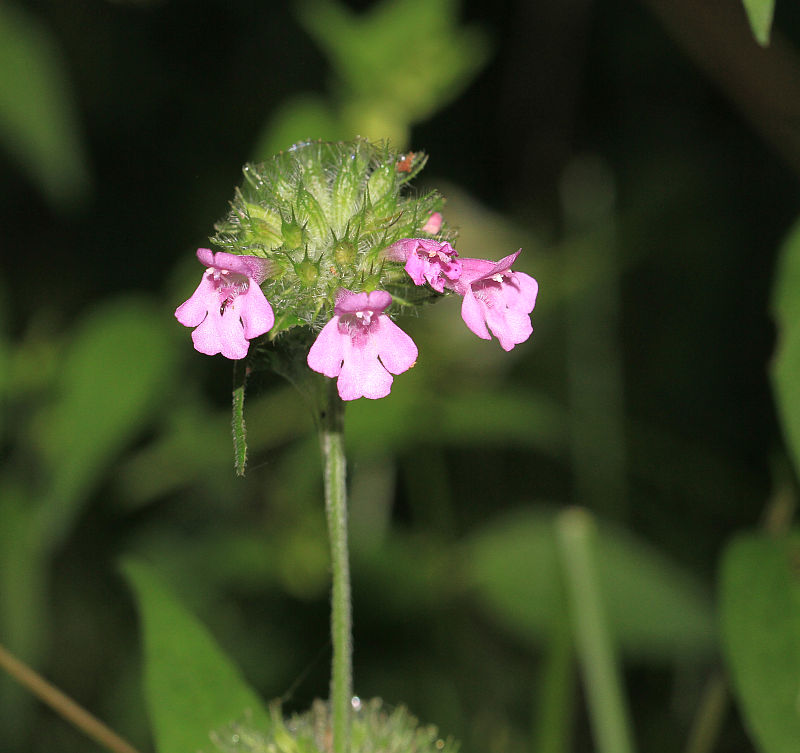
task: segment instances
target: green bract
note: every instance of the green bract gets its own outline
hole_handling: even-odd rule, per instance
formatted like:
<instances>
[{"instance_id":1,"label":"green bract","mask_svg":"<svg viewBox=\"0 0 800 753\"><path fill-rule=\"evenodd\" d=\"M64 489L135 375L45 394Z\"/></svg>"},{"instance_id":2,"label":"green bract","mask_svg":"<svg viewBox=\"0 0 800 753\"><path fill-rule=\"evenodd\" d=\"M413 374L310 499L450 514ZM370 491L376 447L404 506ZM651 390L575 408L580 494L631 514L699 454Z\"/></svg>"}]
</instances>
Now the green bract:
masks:
<instances>
[{"instance_id":1,"label":"green bract","mask_svg":"<svg viewBox=\"0 0 800 753\"><path fill-rule=\"evenodd\" d=\"M276 322L269 339L292 327L302 325L318 329L332 316L336 292L340 287L356 292L386 289L393 295L394 307L412 306L437 295L410 283L401 263L384 259L381 252L400 239L424 236L448 241L454 234L444 227L435 237L421 231L433 211L440 211L445 200L435 190L417 196L407 188L410 181L419 173L428 158L422 153L397 154L387 146L359 139L351 142L302 142L260 164L247 164L243 169L245 183L236 191L228 216L217 224L212 243L225 252L268 258L275 263L275 272L260 286L276 311Z\"/></svg>"}]
</instances>

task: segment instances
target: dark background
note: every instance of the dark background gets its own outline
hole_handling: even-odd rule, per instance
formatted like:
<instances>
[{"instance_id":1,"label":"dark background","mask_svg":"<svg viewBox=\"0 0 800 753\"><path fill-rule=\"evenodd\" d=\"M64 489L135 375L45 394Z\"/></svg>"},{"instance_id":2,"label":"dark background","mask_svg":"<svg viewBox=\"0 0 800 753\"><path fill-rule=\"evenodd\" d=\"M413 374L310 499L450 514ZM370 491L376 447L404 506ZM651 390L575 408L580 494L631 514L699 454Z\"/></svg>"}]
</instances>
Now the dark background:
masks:
<instances>
[{"instance_id":1,"label":"dark background","mask_svg":"<svg viewBox=\"0 0 800 753\"><path fill-rule=\"evenodd\" d=\"M508 511L554 509L576 501L640 538L692 578L712 611L717 558L732 532L757 525L776 480L788 476L767 373L776 338L768 307L778 247L797 213L797 70L790 44L798 24L791 4L777 2L776 43L764 52L751 40L740 4L715 0L701 12L686 2L466 2L456 16L483 30L491 45L487 63L454 99L411 128L410 147L431 155L423 180L451 197L452 223L463 227L461 255L498 258L524 245L522 268L540 281L533 337L504 362L497 343L452 340L437 363L437 343L458 311L438 312L432 335L421 320L410 325L429 355L409 383L437 411L431 392L475 386L475 401L504 392L557 406L562 426L528 442L524 426L499 437L414 436L413 420L393 440L391 404L355 406L356 424L376 433L356 440L353 469L382 490L393 545L354 559L356 692L407 704L415 714L463 740L465 751L529 751L543 649L519 637L431 574L403 572L419 545L440 568L493 519ZM2 453L5 481L35 498L47 469L30 423L56 399L60 360L76 330L105 301L135 293L161 312L177 364L154 412L107 458L62 540L49 549L33 601L41 602L38 648L11 645L72 695L146 749L150 744L140 695L136 611L114 564L122 553L144 554L169 575L175 591L194 608L266 698L288 693L287 708L300 709L327 692L327 596L324 527L311 422L278 377L261 377L250 393L270 427L252 451L247 481L233 480L224 414L229 398L230 364L196 355L171 313L198 277L193 251L205 243L279 105L301 91L336 102L342 91L326 57L305 30L291 4L260 2L77 2L16 3L53 41L72 98L87 179L54 199L31 174L10 137L0 152L0 212L5 363ZM643 751L681 750L716 650L694 657L633 657L624 664L636 734ZM53 714L16 698L19 717L4 719L11 751L94 750ZM208 473L170 478L181 452L145 463L170 427L170 405L184 392L185 409L214 427L192 452ZM563 198L565 170L600 165L600 196L613 195L611 209L571 217ZM232 563L238 531L255 528L278 547L259 564L257 550ZM587 475L576 462L585 414L602 428ZM718 751L750 749L734 709L725 718ZM574 751L590 746L587 716L575 686ZM586 346L593 322L607 338L603 354ZM131 479L161 469L150 490L132 490ZM612 373L594 394L592 363ZM404 29L412 57L418 32L411 15ZM0 612L19 608L8 596ZM572 286L576 269L589 280Z\"/></svg>"}]
</instances>

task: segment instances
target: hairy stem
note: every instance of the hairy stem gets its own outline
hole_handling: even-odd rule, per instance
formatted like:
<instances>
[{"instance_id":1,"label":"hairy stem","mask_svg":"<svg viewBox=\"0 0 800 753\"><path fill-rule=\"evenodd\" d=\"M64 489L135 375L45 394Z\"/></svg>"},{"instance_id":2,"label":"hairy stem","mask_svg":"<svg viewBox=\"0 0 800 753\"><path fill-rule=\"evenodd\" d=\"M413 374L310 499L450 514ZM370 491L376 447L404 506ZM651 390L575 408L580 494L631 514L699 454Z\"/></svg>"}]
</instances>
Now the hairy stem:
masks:
<instances>
[{"instance_id":1,"label":"hairy stem","mask_svg":"<svg viewBox=\"0 0 800 753\"><path fill-rule=\"evenodd\" d=\"M327 380L326 397L318 416L323 467L326 509L331 550L332 580L331 632L333 651L330 698L333 724L333 753L346 753L349 749L350 714L352 694L352 681L351 598L347 534L346 466L344 448L344 404L337 394L335 380Z\"/></svg>"}]
</instances>

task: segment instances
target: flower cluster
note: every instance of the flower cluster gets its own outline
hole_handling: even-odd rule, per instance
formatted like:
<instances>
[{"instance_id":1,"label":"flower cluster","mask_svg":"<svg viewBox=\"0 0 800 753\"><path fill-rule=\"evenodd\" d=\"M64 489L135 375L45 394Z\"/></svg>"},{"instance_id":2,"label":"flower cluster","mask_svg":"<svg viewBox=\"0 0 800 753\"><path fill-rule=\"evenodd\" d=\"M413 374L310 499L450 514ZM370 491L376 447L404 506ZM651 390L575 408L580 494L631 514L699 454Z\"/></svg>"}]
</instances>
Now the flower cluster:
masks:
<instances>
[{"instance_id":1,"label":"flower cluster","mask_svg":"<svg viewBox=\"0 0 800 753\"><path fill-rule=\"evenodd\" d=\"M392 320L389 314L451 292L463 297L461 312L468 329L484 340L494 335L506 352L532 334L530 315L536 302L537 282L527 274L511 270L519 251L497 262L460 257L452 244L454 236L446 227L440 210L444 200L435 192L411 198L401 190L425 163L423 154L394 155L386 148L361 140L346 143L304 143L276 156L270 164L245 167L246 191L238 190L227 219L217 225L213 242L224 250L199 249L196 256L207 268L195 293L174 312L180 323L193 328L194 347L201 353L242 360L248 353L250 341L268 333L270 342L301 327L318 333L307 355L307 367L337 381L342 400L385 397L390 391L393 377L411 368L417 360L417 346Z\"/></svg>"}]
</instances>

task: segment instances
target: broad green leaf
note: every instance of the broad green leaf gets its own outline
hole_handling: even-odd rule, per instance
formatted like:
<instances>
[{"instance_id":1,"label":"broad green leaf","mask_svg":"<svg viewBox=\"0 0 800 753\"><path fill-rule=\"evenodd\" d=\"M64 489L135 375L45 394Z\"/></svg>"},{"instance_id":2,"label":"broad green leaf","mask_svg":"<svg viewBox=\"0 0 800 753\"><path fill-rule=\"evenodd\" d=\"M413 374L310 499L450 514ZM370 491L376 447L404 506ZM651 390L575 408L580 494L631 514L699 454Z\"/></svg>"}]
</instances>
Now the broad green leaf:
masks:
<instances>
[{"instance_id":1,"label":"broad green leaf","mask_svg":"<svg viewBox=\"0 0 800 753\"><path fill-rule=\"evenodd\" d=\"M743 3L753 35L761 46L767 46L770 40L770 36L774 13L775 0L743 0Z\"/></svg>"},{"instance_id":2,"label":"broad green leaf","mask_svg":"<svg viewBox=\"0 0 800 753\"><path fill-rule=\"evenodd\" d=\"M601 583L612 631L621 650L628 655L670 659L679 654L705 654L713 649L713 617L709 603L699 586L686 573L641 541L611 526L601 526L597 534L598 557ZM552 513L529 508L506 515L477 533L467 544L466 555L469 577L482 604L502 624L525 640L541 644L563 607Z\"/></svg>"},{"instance_id":3,"label":"broad green leaf","mask_svg":"<svg viewBox=\"0 0 800 753\"><path fill-rule=\"evenodd\" d=\"M796 753L800 743L800 622L800 534L796 533L788 537L778 539L762 534L743 536L733 541L724 552L721 574L721 623L724 654L747 727L762 753Z\"/></svg>"},{"instance_id":4,"label":"broad green leaf","mask_svg":"<svg viewBox=\"0 0 800 753\"><path fill-rule=\"evenodd\" d=\"M64 535L95 481L126 443L132 439L150 417L164 404L170 377L173 372L174 357L168 325L159 311L144 300L117 300L95 309L79 327L64 357L57 385L54 405L37 416L33 430L33 438L42 453L48 469L48 493L40 511L43 536L50 542Z\"/></svg>"},{"instance_id":5,"label":"broad green leaf","mask_svg":"<svg viewBox=\"0 0 800 753\"><path fill-rule=\"evenodd\" d=\"M782 426L796 470L800 469L800 222L796 222L781 247L772 299L772 312L777 324L779 334L777 352L772 364L772 382Z\"/></svg>"},{"instance_id":6,"label":"broad green leaf","mask_svg":"<svg viewBox=\"0 0 800 753\"><path fill-rule=\"evenodd\" d=\"M211 749L209 733L245 719L255 728L267 730L270 724L269 715L258 696L246 682L240 672L223 653L207 630L173 598L149 567L139 561L127 560L123 565L123 570L136 596L143 633L144 654L145 696L158 753L185 753Z\"/></svg>"},{"instance_id":7,"label":"broad green leaf","mask_svg":"<svg viewBox=\"0 0 800 753\"><path fill-rule=\"evenodd\" d=\"M50 200L60 207L69 206L84 197L89 186L85 156L77 121L76 108L71 95L71 88L56 43L44 25L40 24L36 17L8 3L1 3L0 8L0 139L3 145L37 183Z\"/></svg>"}]
</instances>

